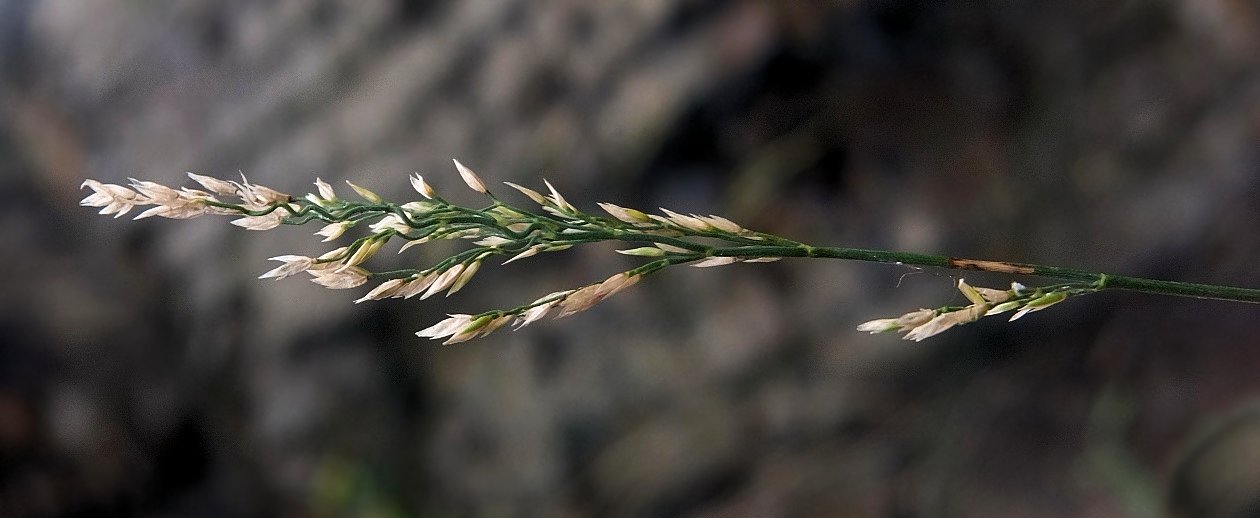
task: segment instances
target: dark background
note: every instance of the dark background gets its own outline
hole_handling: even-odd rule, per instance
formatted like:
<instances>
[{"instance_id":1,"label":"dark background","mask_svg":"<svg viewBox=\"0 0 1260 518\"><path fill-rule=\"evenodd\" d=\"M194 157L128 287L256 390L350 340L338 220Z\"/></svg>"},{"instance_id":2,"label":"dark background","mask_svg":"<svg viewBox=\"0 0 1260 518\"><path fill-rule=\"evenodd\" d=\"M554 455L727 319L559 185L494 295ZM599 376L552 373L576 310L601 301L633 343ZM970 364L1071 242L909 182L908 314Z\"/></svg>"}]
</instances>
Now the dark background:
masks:
<instances>
[{"instance_id":1,"label":"dark background","mask_svg":"<svg viewBox=\"0 0 1260 518\"><path fill-rule=\"evenodd\" d=\"M83 178L123 183L128 176L187 186L184 171L254 180L287 192L306 193L314 177L363 184L393 199L414 199L405 177L417 170L458 201L473 202L448 161L456 156L490 180L537 185L545 175L573 202L591 211L597 201L725 215L751 227L813 242L1053 264L1159 278L1259 286L1260 229L1260 6L1247 0L890 2L282 1L0 1L0 287L0 516L587 516L1257 516L1260 511L1260 312L1248 305L1113 292L1076 299L1012 324L989 318L918 344L852 331L859 321L958 300L953 273L821 260L664 271L584 314L447 348L412 336L445 314L514 306L548 292L598 280L636 263L601 246L486 268L466 290L449 299L351 304L366 288L336 293L298 279L257 282L269 256L327 251L302 227L247 233L216 217L190 221L108 219L77 205ZM374 266L429 264L441 257L426 251L377 259ZM1010 278L968 274L972 284L1002 287Z\"/></svg>"}]
</instances>

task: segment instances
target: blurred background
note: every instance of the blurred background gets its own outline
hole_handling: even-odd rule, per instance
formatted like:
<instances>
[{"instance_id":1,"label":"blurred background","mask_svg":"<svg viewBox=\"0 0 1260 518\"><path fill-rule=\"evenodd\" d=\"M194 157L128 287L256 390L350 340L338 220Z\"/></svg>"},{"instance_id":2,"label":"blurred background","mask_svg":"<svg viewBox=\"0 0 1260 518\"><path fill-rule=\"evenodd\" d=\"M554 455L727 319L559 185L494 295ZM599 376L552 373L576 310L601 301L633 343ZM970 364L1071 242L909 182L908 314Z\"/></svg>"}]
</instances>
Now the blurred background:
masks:
<instances>
[{"instance_id":1,"label":"blurred background","mask_svg":"<svg viewBox=\"0 0 1260 518\"><path fill-rule=\"evenodd\" d=\"M217 217L190 221L109 219L77 205L84 177L122 184L128 176L187 186L185 171L253 181L301 195L314 179L352 180L392 199L414 199L405 176L417 170L456 201L475 202L449 163L456 156L489 180L538 185L544 175L588 211L599 201L724 215L747 226L818 244L880 247L1056 265L1178 280L1260 286L1260 6L1248 0L1077 2L714 1L238 1L4 0L0 5L0 239L8 253L0 278L0 516L1107 516L1260 516L1260 312L1248 305L1117 293L1080 298L1012 324L988 319L918 344L853 331L858 322L961 299L952 286L958 273L822 260L665 271L583 314L446 348L412 335L446 314L515 306L549 292L593 282L637 263L599 246L484 269L468 288L449 299L351 304L368 289L330 292L301 279L258 282L268 256L325 252L307 226L248 233ZM433 264L440 255L422 251L373 259L376 268ZM1014 279L968 273L972 284L1000 287Z\"/></svg>"}]
</instances>

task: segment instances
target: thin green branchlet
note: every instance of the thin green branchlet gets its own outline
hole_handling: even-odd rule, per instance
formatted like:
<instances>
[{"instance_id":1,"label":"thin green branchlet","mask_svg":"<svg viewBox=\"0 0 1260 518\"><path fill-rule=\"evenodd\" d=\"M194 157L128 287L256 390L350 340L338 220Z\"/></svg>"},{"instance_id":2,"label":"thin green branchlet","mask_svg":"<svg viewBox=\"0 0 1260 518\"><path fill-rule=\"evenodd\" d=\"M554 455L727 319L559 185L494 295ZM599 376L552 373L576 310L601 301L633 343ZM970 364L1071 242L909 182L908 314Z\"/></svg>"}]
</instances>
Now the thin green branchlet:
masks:
<instances>
[{"instance_id":1,"label":"thin green branchlet","mask_svg":"<svg viewBox=\"0 0 1260 518\"><path fill-rule=\"evenodd\" d=\"M1014 282L1008 290L974 287L960 279L958 288L971 304L918 310L898 317L863 322L857 330L874 333L903 331L905 339L918 341L986 316L1015 311L1010 321L1051 306L1071 297L1111 289L1260 303L1260 290L1126 277L1065 268L879 250L813 246L771 234L749 230L725 218L713 215L682 214L662 208L660 216L608 203L598 203L608 217L583 212L570 203L545 179L546 194L511 182L504 183L539 206L539 211L502 202L475 172L456 160L454 165L465 185L488 198L488 204L476 209L448 202L421 176L413 173L409 183L424 199L394 204L368 189L347 181L358 199L342 199L328 183L316 178L314 192L299 198L243 179L239 182L187 173L202 189L178 188L132 179L128 187L87 179L82 186L93 191L80 205L102 208L99 213L119 217L138 207L146 207L135 219L157 216L182 220L207 215L236 216L230 223L251 230L268 230L283 225L323 224L315 234L327 242L341 239L349 230L362 225L368 232L345 245L317 256L281 255L269 259L281 264L259 276L263 279L282 279L305 272L316 283L331 289L349 289L375 282L375 286L354 302L455 294L468 284L485 262L498 257L505 264L586 244L613 241L633 245L616 252L645 259L645 263L588 285L548 294L521 306L472 314L457 313L415 334L453 344L486 335L509 324L518 329L549 316L560 318L580 312L637 283L642 277L674 265L712 267L741 262L768 262L790 257L845 259L1039 276L1070 282L1031 288ZM389 271L371 271L363 265L392 241L402 241L398 252L437 240L466 240L470 246L430 266Z\"/></svg>"}]
</instances>

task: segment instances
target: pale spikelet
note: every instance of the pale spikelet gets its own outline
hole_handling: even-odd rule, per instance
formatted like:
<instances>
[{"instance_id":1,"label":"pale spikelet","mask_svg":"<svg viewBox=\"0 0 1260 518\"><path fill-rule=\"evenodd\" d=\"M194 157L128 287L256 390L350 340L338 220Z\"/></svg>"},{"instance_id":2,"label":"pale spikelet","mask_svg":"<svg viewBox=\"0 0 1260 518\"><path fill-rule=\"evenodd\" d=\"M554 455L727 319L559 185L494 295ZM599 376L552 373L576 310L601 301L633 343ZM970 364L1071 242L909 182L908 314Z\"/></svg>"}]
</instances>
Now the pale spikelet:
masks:
<instances>
[{"instance_id":1,"label":"pale spikelet","mask_svg":"<svg viewBox=\"0 0 1260 518\"><path fill-rule=\"evenodd\" d=\"M329 268L333 266L335 261L343 258L350 248L343 246L325 253L316 258L317 266L319 268ZM316 265L311 268L316 268Z\"/></svg>"},{"instance_id":2,"label":"pale spikelet","mask_svg":"<svg viewBox=\"0 0 1260 518\"><path fill-rule=\"evenodd\" d=\"M429 236L424 237L408 241L401 246L398 252L400 254L406 250L414 246L418 246L427 242L431 239Z\"/></svg>"},{"instance_id":3,"label":"pale spikelet","mask_svg":"<svg viewBox=\"0 0 1260 518\"><path fill-rule=\"evenodd\" d=\"M640 275L631 275L626 272L621 272L598 284L592 284L576 290L558 303L561 310L556 318L561 318L587 309L608 297L638 282Z\"/></svg>"},{"instance_id":4,"label":"pale spikelet","mask_svg":"<svg viewBox=\"0 0 1260 518\"><path fill-rule=\"evenodd\" d=\"M510 315L497 315L479 329L475 336L487 336L512 321L514 317ZM455 342L447 342L451 344Z\"/></svg>"},{"instance_id":5,"label":"pale spikelet","mask_svg":"<svg viewBox=\"0 0 1260 518\"><path fill-rule=\"evenodd\" d=\"M780 261L783 257L757 257L751 258L743 259L743 262L750 263L767 263Z\"/></svg>"},{"instance_id":6,"label":"pale spikelet","mask_svg":"<svg viewBox=\"0 0 1260 518\"><path fill-rule=\"evenodd\" d=\"M538 192L532 189L510 182L504 182L504 184L520 192L539 205L546 205L548 202L547 198Z\"/></svg>"},{"instance_id":7,"label":"pale spikelet","mask_svg":"<svg viewBox=\"0 0 1260 518\"><path fill-rule=\"evenodd\" d=\"M866 322L858 326L857 330L871 333L872 334L891 331L905 331L923 325L930 321L938 313L934 310L928 309L922 309L904 314L897 318L879 319Z\"/></svg>"},{"instance_id":8,"label":"pale spikelet","mask_svg":"<svg viewBox=\"0 0 1260 518\"><path fill-rule=\"evenodd\" d=\"M1066 299L1067 295L1062 292L1053 292L1032 300L1010 318L1010 321L1014 321L1031 312L1035 312L1045 309Z\"/></svg>"},{"instance_id":9,"label":"pale spikelet","mask_svg":"<svg viewBox=\"0 0 1260 518\"><path fill-rule=\"evenodd\" d=\"M666 251L656 247L638 247L640 248L617 250L614 252L625 255L648 257L657 257L665 255Z\"/></svg>"},{"instance_id":10,"label":"pale spikelet","mask_svg":"<svg viewBox=\"0 0 1260 518\"><path fill-rule=\"evenodd\" d=\"M992 304L998 304L1006 302L1013 296L1013 292L1007 290L1003 290L981 287L974 287L975 290L988 302Z\"/></svg>"},{"instance_id":11,"label":"pale spikelet","mask_svg":"<svg viewBox=\"0 0 1260 518\"><path fill-rule=\"evenodd\" d=\"M249 183L243 173L241 173L242 183L235 185L237 189L237 195L240 196L247 206L260 207L281 203L287 203L292 199L289 195L262 185L254 184Z\"/></svg>"},{"instance_id":12,"label":"pale spikelet","mask_svg":"<svg viewBox=\"0 0 1260 518\"><path fill-rule=\"evenodd\" d=\"M510 321L512 316L491 314L474 317L466 314L452 314L447 318L415 334L420 337L436 339L451 337L442 343L445 345L463 342L478 336L483 336L492 332Z\"/></svg>"},{"instance_id":13,"label":"pale spikelet","mask_svg":"<svg viewBox=\"0 0 1260 518\"><path fill-rule=\"evenodd\" d=\"M998 304L986 312L985 316L991 316L1007 312L1017 308L1025 303L1021 301L1009 301Z\"/></svg>"},{"instance_id":14,"label":"pale spikelet","mask_svg":"<svg viewBox=\"0 0 1260 518\"><path fill-rule=\"evenodd\" d=\"M429 327L417 332L416 335L420 337L435 339L442 338L453 334L465 328L471 323L473 319L472 315L464 314L449 314L447 319L440 321Z\"/></svg>"},{"instance_id":15,"label":"pale spikelet","mask_svg":"<svg viewBox=\"0 0 1260 518\"><path fill-rule=\"evenodd\" d=\"M356 184L346 179L346 183L363 199L371 203L380 203L384 200L379 195L370 190Z\"/></svg>"},{"instance_id":16,"label":"pale spikelet","mask_svg":"<svg viewBox=\"0 0 1260 518\"><path fill-rule=\"evenodd\" d=\"M945 331L955 326L972 322L984 316L989 307L984 304L978 304L954 311L940 314L923 324L911 329L903 338L907 340L920 341Z\"/></svg>"},{"instance_id":17,"label":"pale spikelet","mask_svg":"<svg viewBox=\"0 0 1260 518\"><path fill-rule=\"evenodd\" d=\"M505 265L518 260L534 256L541 252L544 247L536 245L530 247L514 256L501 264Z\"/></svg>"},{"instance_id":18,"label":"pale spikelet","mask_svg":"<svg viewBox=\"0 0 1260 518\"><path fill-rule=\"evenodd\" d=\"M464 327L450 336L442 345L448 345L463 342L479 336L484 336L489 334L498 329L512 320L512 316L508 315L500 315L490 314L474 318Z\"/></svg>"},{"instance_id":19,"label":"pale spikelet","mask_svg":"<svg viewBox=\"0 0 1260 518\"><path fill-rule=\"evenodd\" d=\"M237 187L234 183L216 178L197 174L190 172L186 172L188 177L202 186L206 189L215 194L227 196L237 195L239 191Z\"/></svg>"},{"instance_id":20,"label":"pale spikelet","mask_svg":"<svg viewBox=\"0 0 1260 518\"><path fill-rule=\"evenodd\" d=\"M543 318L554 308L557 301L552 302L533 307L521 313L517 318L513 325L514 329L518 330L530 324Z\"/></svg>"},{"instance_id":21,"label":"pale spikelet","mask_svg":"<svg viewBox=\"0 0 1260 518\"><path fill-rule=\"evenodd\" d=\"M715 215L697 217L706 223L717 229L728 233L737 234L747 232L744 228L737 224L723 217Z\"/></svg>"},{"instance_id":22,"label":"pale spikelet","mask_svg":"<svg viewBox=\"0 0 1260 518\"><path fill-rule=\"evenodd\" d=\"M635 284L641 279L640 275L621 272L610 277L599 285L597 295L601 300L617 293Z\"/></svg>"},{"instance_id":23,"label":"pale spikelet","mask_svg":"<svg viewBox=\"0 0 1260 518\"><path fill-rule=\"evenodd\" d=\"M973 287L964 281L966 280L960 278L957 282L957 287L964 295L968 300L974 304L986 304L987 302L983 296Z\"/></svg>"},{"instance_id":24,"label":"pale spikelet","mask_svg":"<svg viewBox=\"0 0 1260 518\"><path fill-rule=\"evenodd\" d=\"M465 267L463 264L458 264L449 268L440 274L421 296L421 300L426 299L450 287L459 277Z\"/></svg>"},{"instance_id":25,"label":"pale spikelet","mask_svg":"<svg viewBox=\"0 0 1260 518\"><path fill-rule=\"evenodd\" d=\"M959 323L958 319L956 315L959 312L952 312L939 315L926 323L910 330L903 338L907 340L920 341L945 331Z\"/></svg>"},{"instance_id":26,"label":"pale spikelet","mask_svg":"<svg viewBox=\"0 0 1260 518\"><path fill-rule=\"evenodd\" d=\"M314 259L306 256L294 255L284 255L269 258L268 260L282 262L283 264L259 276L259 279L269 279L273 278L278 280L309 270L314 264Z\"/></svg>"},{"instance_id":27,"label":"pale spikelet","mask_svg":"<svg viewBox=\"0 0 1260 518\"><path fill-rule=\"evenodd\" d=\"M573 293L576 290L564 290L551 293L539 298L530 304L534 306L518 315L514 324L514 328L518 330L530 324L543 318L561 302L566 297Z\"/></svg>"},{"instance_id":28,"label":"pale spikelet","mask_svg":"<svg viewBox=\"0 0 1260 518\"><path fill-rule=\"evenodd\" d=\"M131 188L147 198L150 203L166 205L176 201L180 198L180 192L174 189L154 182L137 180L133 178L129 178Z\"/></svg>"},{"instance_id":29,"label":"pale spikelet","mask_svg":"<svg viewBox=\"0 0 1260 518\"><path fill-rule=\"evenodd\" d=\"M354 301L355 304L370 300L379 300L393 296L407 282L403 279L391 279L382 283L366 294L362 297Z\"/></svg>"},{"instance_id":30,"label":"pale spikelet","mask_svg":"<svg viewBox=\"0 0 1260 518\"><path fill-rule=\"evenodd\" d=\"M611 203L600 202L596 204L615 218L621 221L632 224L647 223L653 220L646 214L637 210L618 206Z\"/></svg>"},{"instance_id":31,"label":"pale spikelet","mask_svg":"<svg viewBox=\"0 0 1260 518\"><path fill-rule=\"evenodd\" d=\"M231 221L231 224L250 230L269 230L279 226L282 222L284 215L278 210L259 216L247 216Z\"/></svg>"},{"instance_id":32,"label":"pale spikelet","mask_svg":"<svg viewBox=\"0 0 1260 518\"><path fill-rule=\"evenodd\" d=\"M189 219L203 215L208 212L204 199L188 199L180 198L170 203L156 206L142 212L132 219L138 220L154 216L158 216L170 219Z\"/></svg>"},{"instance_id":33,"label":"pale spikelet","mask_svg":"<svg viewBox=\"0 0 1260 518\"><path fill-rule=\"evenodd\" d=\"M83 182L80 188L86 187L90 188L95 192L80 201L80 205L101 208L100 214L107 215L112 214L117 218L127 213L137 205L147 204L148 200L138 193L120 185L112 184L105 184L95 180L89 179Z\"/></svg>"},{"instance_id":34,"label":"pale spikelet","mask_svg":"<svg viewBox=\"0 0 1260 518\"><path fill-rule=\"evenodd\" d=\"M336 200L337 197L331 185L325 182L321 179L317 177L314 183L317 189L320 198L325 201L330 202Z\"/></svg>"},{"instance_id":35,"label":"pale spikelet","mask_svg":"<svg viewBox=\"0 0 1260 518\"><path fill-rule=\"evenodd\" d=\"M936 316L938 312L936 310L924 308L911 312L902 315L895 320L900 327L907 329L919 326L926 323Z\"/></svg>"},{"instance_id":36,"label":"pale spikelet","mask_svg":"<svg viewBox=\"0 0 1260 518\"><path fill-rule=\"evenodd\" d=\"M440 206L437 203L429 201L411 201L400 206L400 207L414 216L417 215L422 216L434 210Z\"/></svg>"},{"instance_id":37,"label":"pale spikelet","mask_svg":"<svg viewBox=\"0 0 1260 518\"><path fill-rule=\"evenodd\" d=\"M482 262L481 260L477 260L467 265L451 285L446 294L447 297L459 291L470 281L480 268Z\"/></svg>"},{"instance_id":38,"label":"pale spikelet","mask_svg":"<svg viewBox=\"0 0 1260 518\"><path fill-rule=\"evenodd\" d=\"M709 257L690 264L690 266L697 267L711 267L731 264L740 261L740 259L735 257Z\"/></svg>"},{"instance_id":39,"label":"pale spikelet","mask_svg":"<svg viewBox=\"0 0 1260 518\"><path fill-rule=\"evenodd\" d=\"M666 252L672 253L685 254L693 254L697 252L680 247L663 243L655 243L652 245Z\"/></svg>"},{"instance_id":40,"label":"pale spikelet","mask_svg":"<svg viewBox=\"0 0 1260 518\"><path fill-rule=\"evenodd\" d=\"M281 192L262 185L254 185L253 190L257 198L268 204L287 203L292 199L290 195Z\"/></svg>"},{"instance_id":41,"label":"pale spikelet","mask_svg":"<svg viewBox=\"0 0 1260 518\"><path fill-rule=\"evenodd\" d=\"M361 264L374 255L383 247L387 240L384 237L379 239L370 239L362 243L345 261L341 269L352 267Z\"/></svg>"},{"instance_id":42,"label":"pale spikelet","mask_svg":"<svg viewBox=\"0 0 1260 518\"><path fill-rule=\"evenodd\" d=\"M172 207L165 205L158 205L143 211L135 216L132 220L137 220L144 219L155 216L165 216L172 211ZM181 219L180 217L175 219Z\"/></svg>"},{"instance_id":43,"label":"pale spikelet","mask_svg":"<svg viewBox=\"0 0 1260 518\"><path fill-rule=\"evenodd\" d=\"M577 212L575 208L571 205L565 199L554 187L548 180L544 179L544 183L550 191L551 195L550 201L554 204L556 208L560 209L562 212L571 213Z\"/></svg>"},{"instance_id":44,"label":"pale spikelet","mask_svg":"<svg viewBox=\"0 0 1260 518\"><path fill-rule=\"evenodd\" d=\"M515 242L514 240L498 236L489 236L473 242L476 245L490 247L495 247Z\"/></svg>"},{"instance_id":45,"label":"pale spikelet","mask_svg":"<svg viewBox=\"0 0 1260 518\"><path fill-rule=\"evenodd\" d=\"M560 311L556 318L562 318L587 309L600 301L595 296L599 288L599 284L593 284L578 289L562 300L558 304Z\"/></svg>"},{"instance_id":46,"label":"pale spikelet","mask_svg":"<svg viewBox=\"0 0 1260 518\"><path fill-rule=\"evenodd\" d=\"M388 214L368 227L375 233L379 233L386 230L392 230L403 235L414 230L395 214Z\"/></svg>"},{"instance_id":47,"label":"pale spikelet","mask_svg":"<svg viewBox=\"0 0 1260 518\"><path fill-rule=\"evenodd\" d=\"M856 331L866 332L873 334L900 330L901 326L896 323L897 319L893 318L887 318L868 321L858 325Z\"/></svg>"},{"instance_id":48,"label":"pale spikelet","mask_svg":"<svg viewBox=\"0 0 1260 518\"><path fill-rule=\"evenodd\" d=\"M680 227L699 232L707 232L713 230L713 226L698 217L685 215L663 208L659 209L668 216L668 221Z\"/></svg>"},{"instance_id":49,"label":"pale spikelet","mask_svg":"<svg viewBox=\"0 0 1260 518\"><path fill-rule=\"evenodd\" d=\"M132 186L151 202L157 205L144 211L136 216L135 220L156 216L172 219L187 219L200 216L211 211L207 201L217 201L206 192L197 190L187 189L176 190L156 183L132 179ZM215 210L216 213L238 214L234 211L221 210Z\"/></svg>"},{"instance_id":50,"label":"pale spikelet","mask_svg":"<svg viewBox=\"0 0 1260 518\"><path fill-rule=\"evenodd\" d=\"M409 178L410 184L417 193L430 200L437 196L436 190L424 180L423 176L414 172Z\"/></svg>"},{"instance_id":51,"label":"pale spikelet","mask_svg":"<svg viewBox=\"0 0 1260 518\"><path fill-rule=\"evenodd\" d=\"M394 295L395 297L410 298L421 293L429 287L436 279L439 275L430 273L423 275L411 277Z\"/></svg>"},{"instance_id":52,"label":"pale spikelet","mask_svg":"<svg viewBox=\"0 0 1260 518\"><path fill-rule=\"evenodd\" d=\"M319 269L320 270L312 269L306 271L313 276L311 281L331 289L345 289L357 287L365 283L368 279L369 275L367 271L359 267L349 267L351 268L333 270Z\"/></svg>"},{"instance_id":53,"label":"pale spikelet","mask_svg":"<svg viewBox=\"0 0 1260 518\"><path fill-rule=\"evenodd\" d=\"M461 163L456 159L452 159L463 181L467 184L469 188L480 193L484 194L488 193L486 186L479 176L470 169Z\"/></svg>"},{"instance_id":54,"label":"pale spikelet","mask_svg":"<svg viewBox=\"0 0 1260 518\"><path fill-rule=\"evenodd\" d=\"M353 223L348 221L344 221L340 222L331 223L323 227L313 235L324 236L324 239L320 242L328 242L336 239L343 235L349 228L353 226Z\"/></svg>"}]
</instances>

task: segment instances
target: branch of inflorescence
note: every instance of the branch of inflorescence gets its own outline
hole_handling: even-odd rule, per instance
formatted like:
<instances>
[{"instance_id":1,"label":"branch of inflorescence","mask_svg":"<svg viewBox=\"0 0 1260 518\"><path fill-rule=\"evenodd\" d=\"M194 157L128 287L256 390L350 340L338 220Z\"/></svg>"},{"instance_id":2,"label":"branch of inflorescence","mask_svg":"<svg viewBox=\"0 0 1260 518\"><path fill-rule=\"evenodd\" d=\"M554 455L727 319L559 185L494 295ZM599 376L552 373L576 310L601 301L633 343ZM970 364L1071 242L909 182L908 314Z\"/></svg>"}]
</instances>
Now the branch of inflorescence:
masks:
<instances>
[{"instance_id":1,"label":"branch of inflorescence","mask_svg":"<svg viewBox=\"0 0 1260 518\"><path fill-rule=\"evenodd\" d=\"M456 343L483 336L510 323L518 329L552 314L557 318L580 312L638 282L642 277L676 264L708 268L740 262L770 262L786 257L841 259L1033 276L1067 281L1033 288L1013 281L1009 289L974 287L959 279L957 286L971 304L916 310L897 317L873 320L857 326L868 333L904 332L904 338L917 341L984 317L1014 311L1011 321L1075 296L1115 289L1260 304L1260 289L1146 279L1058 267L871 249L813 246L776 235L749 230L725 218L712 215L681 214L663 208L661 216L607 203L598 204L609 216L586 213L573 206L546 180L547 194L509 182L504 183L532 200L541 210L532 210L508 204L489 191L481 177L456 160L455 167L467 187L488 197L489 204L475 209L446 201L417 173L409 182L424 199L400 204L388 202L366 188L347 182L361 200L343 200L326 181L315 179L316 192L299 198L241 179L241 183L191 173L187 175L204 189L174 188L152 182L132 179L128 187L87 180L82 185L94 191L80 205L102 208L99 213L119 217L139 206L149 207L134 219L156 216L180 220L207 215L238 216L232 223L250 230L269 230L279 226L324 223L317 233L326 242L339 239L350 229L365 223L369 233L319 256L281 255L270 259L282 263L259 278L280 279L306 272L315 283L334 289L355 288L371 281L380 283L355 302L418 296L423 299L445 292L447 296L463 289L489 257L507 257L504 264L589 243L620 242L641 245L616 252L647 260L639 266L585 286L547 294L527 304L475 314L453 314L416 335ZM392 240L404 241L398 252L435 240L470 240L471 246L427 267L373 272L362 265Z\"/></svg>"}]
</instances>

